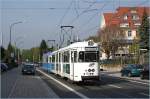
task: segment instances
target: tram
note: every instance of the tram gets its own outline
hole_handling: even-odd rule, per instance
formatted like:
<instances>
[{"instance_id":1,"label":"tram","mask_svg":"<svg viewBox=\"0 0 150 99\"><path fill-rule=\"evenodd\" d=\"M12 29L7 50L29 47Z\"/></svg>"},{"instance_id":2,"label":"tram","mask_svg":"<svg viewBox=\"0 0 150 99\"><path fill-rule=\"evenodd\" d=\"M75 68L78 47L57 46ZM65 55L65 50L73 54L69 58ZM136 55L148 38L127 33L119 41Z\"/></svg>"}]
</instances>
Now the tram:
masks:
<instances>
[{"instance_id":1,"label":"tram","mask_svg":"<svg viewBox=\"0 0 150 99\"><path fill-rule=\"evenodd\" d=\"M75 43L68 45L70 46L65 47L51 53L49 53L45 55L43 55L43 59L44 63L43 65L44 69L48 69L46 70L52 73L60 75L62 77L64 77L76 82L88 80L99 80L99 60L99 47L97 43L95 43L91 40L88 41L79 42L75 42Z\"/></svg>"}]
</instances>

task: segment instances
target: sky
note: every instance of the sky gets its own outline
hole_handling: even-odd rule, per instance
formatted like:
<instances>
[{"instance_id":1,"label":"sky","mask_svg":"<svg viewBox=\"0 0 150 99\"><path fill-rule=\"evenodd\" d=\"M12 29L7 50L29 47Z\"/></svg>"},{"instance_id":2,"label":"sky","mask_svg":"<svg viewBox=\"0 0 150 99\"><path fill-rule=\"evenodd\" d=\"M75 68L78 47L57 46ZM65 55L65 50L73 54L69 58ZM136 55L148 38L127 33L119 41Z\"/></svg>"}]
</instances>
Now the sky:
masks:
<instances>
[{"instance_id":1,"label":"sky","mask_svg":"<svg viewBox=\"0 0 150 99\"><path fill-rule=\"evenodd\" d=\"M69 35L73 40L73 37L76 38L83 40L89 37L89 36L96 35L99 28L101 19L101 15L105 12L113 12L120 6L149 6L150 4L150 0L0 0L0 33L1 43L5 48L8 46L10 35L10 26L15 23L18 22L23 22L13 25L13 26L11 30L12 38L12 45L16 44L16 46L22 49L27 49L41 45L40 44L41 40L45 40L50 47L52 42L48 42L48 40L55 40L59 45L62 40L63 33L64 35L65 40L69 39ZM68 27L64 29L69 32L66 33L63 29L62 33L60 26L74 26L71 33L71 31Z\"/></svg>"}]
</instances>

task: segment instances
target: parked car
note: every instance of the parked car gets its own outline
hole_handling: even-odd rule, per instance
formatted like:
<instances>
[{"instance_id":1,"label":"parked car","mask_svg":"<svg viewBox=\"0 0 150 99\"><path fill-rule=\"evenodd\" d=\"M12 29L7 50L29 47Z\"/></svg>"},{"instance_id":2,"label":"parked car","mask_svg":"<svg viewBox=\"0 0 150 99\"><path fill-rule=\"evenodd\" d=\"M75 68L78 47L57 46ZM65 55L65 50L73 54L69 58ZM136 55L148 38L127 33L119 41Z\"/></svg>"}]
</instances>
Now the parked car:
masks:
<instances>
[{"instance_id":1,"label":"parked car","mask_svg":"<svg viewBox=\"0 0 150 99\"><path fill-rule=\"evenodd\" d=\"M143 66L143 70L141 72L140 78L143 79L149 79L149 64L144 64Z\"/></svg>"},{"instance_id":2,"label":"parked car","mask_svg":"<svg viewBox=\"0 0 150 99\"><path fill-rule=\"evenodd\" d=\"M121 70L121 76L129 76L127 77L136 76L140 76L140 74L142 70L142 66L141 65L133 64L128 64L124 66Z\"/></svg>"},{"instance_id":3,"label":"parked car","mask_svg":"<svg viewBox=\"0 0 150 99\"><path fill-rule=\"evenodd\" d=\"M7 71L8 70L8 66L4 63L1 63L0 67L1 65L1 72Z\"/></svg>"},{"instance_id":4,"label":"parked car","mask_svg":"<svg viewBox=\"0 0 150 99\"><path fill-rule=\"evenodd\" d=\"M36 72L34 64L24 64L22 68L22 74L31 74L35 75L35 71Z\"/></svg>"}]
</instances>

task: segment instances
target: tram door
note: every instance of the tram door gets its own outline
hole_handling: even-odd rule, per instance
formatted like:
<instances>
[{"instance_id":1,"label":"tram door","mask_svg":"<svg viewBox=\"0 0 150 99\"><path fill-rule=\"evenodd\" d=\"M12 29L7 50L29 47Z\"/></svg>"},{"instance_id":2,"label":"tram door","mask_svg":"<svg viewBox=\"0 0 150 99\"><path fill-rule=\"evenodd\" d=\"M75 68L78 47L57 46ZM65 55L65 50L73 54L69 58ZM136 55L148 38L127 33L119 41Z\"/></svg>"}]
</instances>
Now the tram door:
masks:
<instances>
[{"instance_id":1,"label":"tram door","mask_svg":"<svg viewBox=\"0 0 150 99\"><path fill-rule=\"evenodd\" d=\"M74 80L74 73L75 67L74 63L77 62L77 51L73 50L72 52L71 50L71 61L72 73L72 78L73 76L72 80Z\"/></svg>"}]
</instances>

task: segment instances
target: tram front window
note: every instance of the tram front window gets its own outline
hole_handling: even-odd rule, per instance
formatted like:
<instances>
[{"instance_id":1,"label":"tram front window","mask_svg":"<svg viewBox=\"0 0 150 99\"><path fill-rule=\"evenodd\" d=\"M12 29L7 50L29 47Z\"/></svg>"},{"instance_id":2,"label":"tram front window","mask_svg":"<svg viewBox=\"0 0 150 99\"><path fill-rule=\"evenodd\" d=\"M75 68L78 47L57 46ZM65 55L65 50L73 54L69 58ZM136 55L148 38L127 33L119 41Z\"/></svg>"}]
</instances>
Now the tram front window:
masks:
<instances>
[{"instance_id":1,"label":"tram front window","mask_svg":"<svg viewBox=\"0 0 150 99\"><path fill-rule=\"evenodd\" d=\"M94 51L82 51L80 52L79 53L79 62L97 62L99 57L99 53Z\"/></svg>"}]
</instances>

